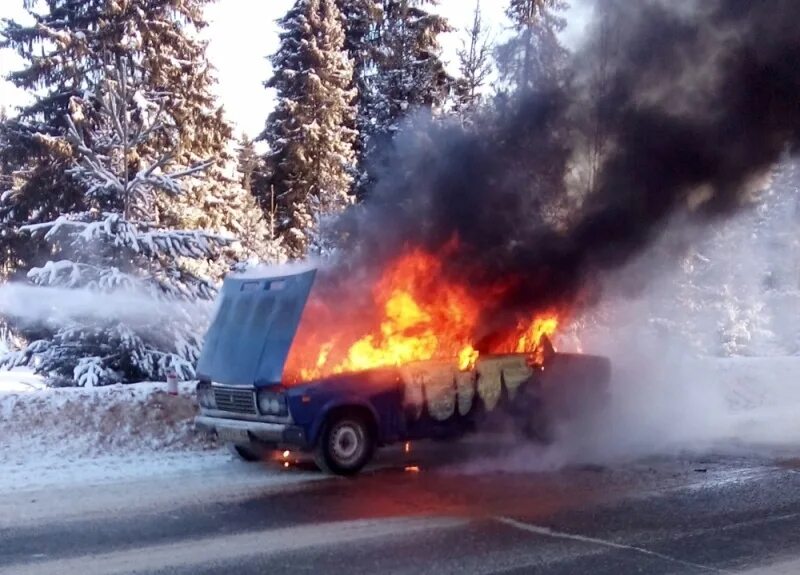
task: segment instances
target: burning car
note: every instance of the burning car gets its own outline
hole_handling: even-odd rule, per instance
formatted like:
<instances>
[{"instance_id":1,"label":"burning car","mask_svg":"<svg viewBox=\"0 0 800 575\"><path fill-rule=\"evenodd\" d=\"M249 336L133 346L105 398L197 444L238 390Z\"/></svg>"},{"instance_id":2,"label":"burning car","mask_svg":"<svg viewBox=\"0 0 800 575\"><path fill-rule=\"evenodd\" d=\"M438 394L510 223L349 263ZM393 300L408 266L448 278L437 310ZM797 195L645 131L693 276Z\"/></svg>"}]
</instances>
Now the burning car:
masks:
<instances>
[{"instance_id":1,"label":"burning car","mask_svg":"<svg viewBox=\"0 0 800 575\"><path fill-rule=\"evenodd\" d=\"M520 334L527 347L519 345L507 353L481 354L468 344L447 358L424 343L431 314L407 292L401 315L412 315L417 322L403 319L403 330L382 325L383 338L372 335L350 344L342 360L331 364L332 344L318 344L314 357L306 359L309 368L289 371L286 364L296 364L319 334L312 317L301 340L297 341L301 320L320 309L308 302L317 271L313 270L262 278L230 277L225 280L214 320L209 328L198 366L197 391L200 411L195 424L230 444L244 459L256 459L265 449L290 449L312 452L319 468L339 475L357 474L371 459L377 447L420 439L457 437L502 419L533 439L548 440L554 421L603 395L610 375L610 361L601 357L555 352L547 336L554 320L539 320ZM365 352L373 364L358 363Z\"/></svg>"}]
</instances>

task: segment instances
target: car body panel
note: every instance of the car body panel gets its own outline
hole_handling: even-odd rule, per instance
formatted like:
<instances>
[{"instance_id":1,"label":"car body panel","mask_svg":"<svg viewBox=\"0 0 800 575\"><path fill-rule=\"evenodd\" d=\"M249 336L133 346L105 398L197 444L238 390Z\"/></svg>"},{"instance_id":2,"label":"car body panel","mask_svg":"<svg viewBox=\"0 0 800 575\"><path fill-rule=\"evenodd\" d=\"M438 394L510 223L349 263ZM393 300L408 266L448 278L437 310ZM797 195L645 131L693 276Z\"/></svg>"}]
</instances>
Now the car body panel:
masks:
<instances>
[{"instance_id":1,"label":"car body panel","mask_svg":"<svg viewBox=\"0 0 800 575\"><path fill-rule=\"evenodd\" d=\"M264 278L232 277L226 278L218 300L218 308L207 334L197 367L198 378L231 386L263 386L280 382L287 357L316 274L314 269L299 273Z\"/></svg>"}]
</instances>

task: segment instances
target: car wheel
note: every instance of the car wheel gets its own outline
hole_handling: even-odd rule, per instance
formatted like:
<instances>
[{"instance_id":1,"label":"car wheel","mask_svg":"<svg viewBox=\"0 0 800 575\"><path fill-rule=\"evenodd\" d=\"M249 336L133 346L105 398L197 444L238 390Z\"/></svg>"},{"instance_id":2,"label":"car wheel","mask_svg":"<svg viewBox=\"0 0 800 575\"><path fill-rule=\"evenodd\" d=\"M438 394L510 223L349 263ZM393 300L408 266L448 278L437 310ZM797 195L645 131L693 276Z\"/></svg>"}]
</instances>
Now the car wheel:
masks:
<instances>
[{"instance_id":1,"label":"car wheel","mask_svg":"<svg viewBox=\"0 0 800 575\"><path fill-rule=\"evenodd\" d=\"M532 412L519 423L521 423L518 428L524 438L529 441L543 445L551 445L555 440L553 425L550 419L544 409L537 409Z\"/></svg>"},{"instance_id":2,"label":"car wheel","mask_svg":"<svg viewBox=\"0 0 800 575\"><path fill-rule=\"evenodd\" d=\"M231 453L240 459L246 462L254 462L261 461L261 455L258 450L248 446L236 444L229 444L226 445Z\"/></svg>"},{"instance_id":3,"label":"car wheel","mask_svg":"<svg viewBox=\"0 0 800 575\"><path fill-rule=\"evenodd\" d=\"M344 414L332 418L326 425L315 450L315 462L320 469L326 472L341 475L355 475L370 461L374 453L375 441L372 430L365 418L356 414Z\"/></svg>"}]
</instances>

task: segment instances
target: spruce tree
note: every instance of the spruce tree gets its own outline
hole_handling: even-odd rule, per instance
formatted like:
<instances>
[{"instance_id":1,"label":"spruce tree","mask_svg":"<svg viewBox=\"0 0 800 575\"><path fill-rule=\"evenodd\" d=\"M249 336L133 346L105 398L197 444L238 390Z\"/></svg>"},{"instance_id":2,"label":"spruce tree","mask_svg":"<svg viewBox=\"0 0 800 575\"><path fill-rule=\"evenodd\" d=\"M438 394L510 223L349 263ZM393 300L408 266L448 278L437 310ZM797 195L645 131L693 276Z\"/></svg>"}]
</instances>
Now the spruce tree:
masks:
<instances>
[{"instance_id":1,"label":"spruce tree","mask_svg":"<svg viewBox=\"0 0 800 575\"><path fill-rule=\"evenodd\" d=\"M370 110L374 109L375 94L374 79L378 71L377 67L381 49L383 49L381 37L381 27L383 19L383 9L381 0L336 0L344 19L345 35L344 47L353 65L353 81L352 86L355 92L356 117L351 127L358 132L354 144L356 156L355 175L357 192L360 187L357 182L363 166L373 121L370 115Z\"/></svg>"},{"instance_id":2,"label":"spruce tree","mask_svg":"<svg viewBox=\"0 0 800 575\"><path fill-rule=\"evenodd\" d=\"M384 15L381 27L381 48L374 83L376 98L371 111L377 132L390 133L397 130L399 122L412 110L421 108L438 109L445 103L452 81L439 57L440 49L438 35L451 30L445 18L430 12L424 8L438 4L438 0L384 0Z\"/></svg>"},{"instance_id":3,"label":"spruce tree","mask_svg":"<svg viewBox=\"0 0 800 575\"><path fill-rule=\"evenodd\" d=\"M177 139L179 129L165 117L163 95L146 91L136 84L140 75L123 58L108 56L105 68L96 72L100 82L89 94L91 101L74 100L76 112L66 117L65 143L72 148L73 164L65 173L83 193L81 209L63 213L53 220L24 226L21 230L44 239L50 247L52 259L27 273L33 285L51 288L78 289L98 295L98 314L93 316L84 310L78 315L22 326L32 342L26 347L3 358L6 366L30 365L55 383L86 386L164 379L168 369L175 369L186 379L194 376L193 366L199 352L198 334L202 332L203 308L193 302L214 298L214 286L188 271L182 260L213 258L218 249L229 243L228 239L194 230L176 230L155 223L158 195L180 195L182 180L208 169L206 161L175 171L167 167L174 164L174 151L168 149L150 161L143 151L157 148L157 143ZM95 127L80 127L81 109L92 106ZM103 310L100 301L115 301L114 310Z\"/></svg>"},{"instance_id":4,"label":"spruce tree","mask_svg":"<svg viewBox=\"0 0 800 575\"><path fill-rule=\"evenodd\" d=\"M127 62L135 83L158 95L166 119L177 127L171 141L154 139L149 145L155 150L174 147L173 168L187 167L202 159L213 158L216 163L201 177L185 182L188 190L179 202L159 202L158 219L173 225L181 225L183 211L192 205L211 210L220 209L212 199L225 183L220 171L231 130L224 121L211 91L214 80L205 55L205 43L197 39L197 32L204 27L203 9L209 0L48 0L28 9L36 24L27 26L5 19L1 30L3 46L14 49L26 63L24 68L9 75L9 80L18 87L37 93L34 103L21 109L17 120L7 123L4 131L9 144L1 153L20 176L16 186L0 205L0 220L11 228L54 219L60 212L85 209L83 192L66 172L74 161L73 149L66 141L66 117L77 112L83 115L77 123L78 130L90 130L97 126L92 104L76 110L101 72L108 56ZM13 247L15 265L26 269L48 255L46 246L29 241Z\"/></svg>"},{"instance_id":5,"label":"spruce tree","mask_svg":"<svg viewBox=\"0 0 800 575\"><path fill-rule=\"evenodd\" d=\"M6 279L14 268L12 235L16 231L11 226L0 218L0 279ZM7 201L8 196L13 193L14 183L13 170L7 158L0 152L0 214L2 214L2 207ZM6 134L6 125L9 120L6 109L3 105L0 109L0 151L5 150L8 145Z\"/></svg>"},{"instance_id":6,"label":"spruce tree","mask_svg":"<svg viewBox=\"0 0 800 575\"><path fill-rule=\"evenodd\" d=\"M466 38L462 43L462 47L458 51L459 69L461 75L455 85L455 95L456 109L463 121L468 121L475 113L481 102L482 96L481 91L491 75L492 69L492 47L483 18L480 0L476 1L472 24L466 30Z\"/></svg>"},{"instance_id":7,"label":"spruce tree","mask_svg":"<svg viewBox=\"0 0 800 575\"><path fill-rule=\"evenodd\" d=\"M245 191L252 193L254 176L258 168L258 163L259 159L255 149L254 142L245 134L241 139L237 151L237 171L240 177L240 184Z\"/></svg>"},{"instance_id":8,"label":"spruce tree","mask_svg":"<svg viewBox=\"0 0 800 575\"><path fill-rule=\"evenodd\" d=\"M354 155L353 145L356 134L352 127L355 117L352 65L344 51L344 34L342 16L334 0L297 0L281 21L280 48L272 58L274 74L265 85L278 91L278 104L268 119L262 136L271 147L265 158L271 169L270 191L274 190L279 234L284 235L290 257L302 257L307 253L318 217L316 213L329 214L341 211L350 201ZM267 198L263 196L262 201L266 207Z\"/></svg>"},{"instance_id":9,"label":"spruce tree","mask_svg":"<svg viewBox=\"0 0 800 575\"><path fill-rule=\"evenodd\" d=\"M505 14L511 21L514 34L508 41L500 45L497 50L497 65L501 80L512 93L523 93L544 88L560 81L564 69L567 53L557 36L567 26L562 14L569 6L565 0L510 0Z\"/></svg>"},{"instance_id":10,"label":"spruce tree","mask_svg":"<svg viewBox=\"0 0 800 575\"><path fill-rule=\"evenodd\" d=\"M448 74L440 57L439 34L452 30L446 19L429 11L429 7L437 5L439 0L382 0L381 18L377 29L372 36L377 45L373 51L374 59L367 85L369 96L361 99L363 117L369 119L360 125L363 149L357 191L359 197L365 197L385 162L389 161L388 150L404 119L414 112L425 110L437 115L446 103L454 81Z\"/></svg>"}]
</instances>

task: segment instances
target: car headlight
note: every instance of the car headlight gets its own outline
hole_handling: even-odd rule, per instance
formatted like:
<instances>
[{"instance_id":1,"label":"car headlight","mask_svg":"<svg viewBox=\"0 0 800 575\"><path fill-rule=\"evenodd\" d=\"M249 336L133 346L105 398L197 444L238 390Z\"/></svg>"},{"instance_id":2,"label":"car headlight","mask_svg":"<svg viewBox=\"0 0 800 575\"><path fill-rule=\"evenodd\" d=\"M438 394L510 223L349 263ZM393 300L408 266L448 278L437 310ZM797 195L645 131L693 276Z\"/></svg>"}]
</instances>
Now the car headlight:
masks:
<instances>
[{"instance_id":1,"label":"car headlight","mask_svg":"<svg viewBox=\"0 0 800 575\"><path fill-rule=\"evenodd\" d=\"M264 415L283 416L287 415L287 409L286 400L284 394L279 392L265 391L258 391L258 407L260 412Z\"/></svg>"},{"instance_id":2,"label":"car headlight","mask_svg":"<svg viewBox=\"0 0 800 575\"><path fill-rule=\"evenodd\" d=\"M197 394L198 402L203 409L216 409L216 403L213 389L211 385L204 382L202 382L197 384Z\"/></svg>"}]
</instances>

